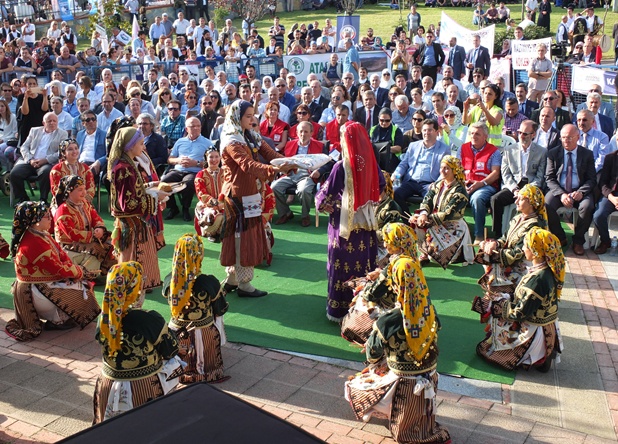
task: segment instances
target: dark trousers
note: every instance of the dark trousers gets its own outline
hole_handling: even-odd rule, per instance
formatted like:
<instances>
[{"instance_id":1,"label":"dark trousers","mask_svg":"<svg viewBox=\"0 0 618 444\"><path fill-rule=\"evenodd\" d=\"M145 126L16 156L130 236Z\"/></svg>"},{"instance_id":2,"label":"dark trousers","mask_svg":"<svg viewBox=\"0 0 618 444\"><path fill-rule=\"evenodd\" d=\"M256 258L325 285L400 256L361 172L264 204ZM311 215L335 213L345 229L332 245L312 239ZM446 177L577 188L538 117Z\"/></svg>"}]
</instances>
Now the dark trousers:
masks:
<instances>
[{"instance_id":1,"label":"dark trousers","mask_svg":"<svg viewBox=\"0 0 618 444\"><path fill-rule=\"evenodd\" d=\"M37 180L40 192L40 200L48 202L49 200L50 186L50 178L49 178L52 167L49 163L37 169L36 169L28 163L24 163L21 161L14 166L10 173L11 191L14 197L14 203L16 204L23 201L28 201L29 199L25 189L25 180L30 177L37 176Z\"/></svg>"},{"instance_id":2,"label":"dark trousers","mask_svg":"<svg viewBox=\"0 0 618 444\"><path fill-rule=\"evenodd\" d=\"M608 244L610 243L608 220L609 215L616 211L616 207L604 196L599 203L598 207L593 216L593 220L599 232L600 241L603 243Z\"/></svg>"},{"instance_id":3,"label":"dark trousers","mask_svg":"<svg viewBox=\"0 0 618 444\"><path fill-rule=\"evenodd\" d=\"M190 172L183 172L175 170L171 170L161 178L161 182L172 183L181 182L186 183L186 188L178 193L180 199L181 205L183 209L189 209L191 205L193 197L196 196L194 182L196 173ZM172 210L178 210L175 195L171 195L166 206Z\"/></svg>"},{"instance_id":4,"label":"dark trousers","mask_svg":"<svg viewBox=\"0 0 618 444\"><path fill-rule=\"evenodd\" d=\"M504 208L514 203L515 201L515 197L510 189L504 188L492 196L490 202L493 221L492 222L492 228L495 238L499 238L502 236L504 229L502 223Z\"/></svg>"},{"instance_id":5,"label":"dark trousers","mask_svg":"<svg viewBox=\"0 0 618 444\"><path fill-rule=\"evenodd\" d=\"M426 195L430 185L430 183L423 184L412 180L408 180L401 183L401 185L394 190L394 198L395 202L399 205L402 210L409 213L409 207L407 202L407 198L414 196L418 196L423 197Z\"/></svg>"},{"instance_id":6,"label":"dark trousers","mask_svg":"<svg viewBox=\"0 0 618 444\"><path fill-rule=\"evenodd\" d=\"M594 200L591 195L587 195L579 202L574 202L574 207L578 210L579 218L574 230L573 241L574 244L583 245L585 242L585 234L588 230L592 221L594 209ZM560 197L556 197L550 192L545 197L546 207L548 215L548 224L549 230L561 240L566 239L566 235L560 224L560 219L556 211L563 206Z\"/></svg>"},{"instance_id":7,"label":"dark trousers","mask_svg":"<svg viewBox=\"0 0 618 444\"><path fill-rule=\"evenodd\" d=\"M200 15L200 17L204 17L206 20L206 22L209 22L210 20L209 10L208 3L206 5L202 5L200 1L199 11Z\"/></svg>"},{"instance_id":8,"label":"dark trousers","mask_svg":"<svg viewBox=\"0 0 618 444\"><path fill-rule=\"evenodd\" d=\"M422 68L422 77L428 76L432 78L434 87L435 87L437 78L437 71L438 67L436 66L423 65Z\"/></svg>"}]
</instances>

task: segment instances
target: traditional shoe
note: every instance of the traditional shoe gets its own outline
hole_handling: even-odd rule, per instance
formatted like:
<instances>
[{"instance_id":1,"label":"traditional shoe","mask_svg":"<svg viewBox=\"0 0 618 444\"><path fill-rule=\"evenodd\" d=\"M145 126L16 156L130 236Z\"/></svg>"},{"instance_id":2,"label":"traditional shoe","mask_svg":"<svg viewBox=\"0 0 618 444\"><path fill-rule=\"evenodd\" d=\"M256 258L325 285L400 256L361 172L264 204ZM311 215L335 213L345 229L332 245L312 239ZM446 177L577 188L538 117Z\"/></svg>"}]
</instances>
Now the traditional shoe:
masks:
<instances>
[{"instance_id":1,"label":"traditional shoe","mask_svg":"<svg viewBox=\"0 0 618 444\"><path fill-rule=\"evenodd\" d=\"M263 291L256 289L254 291L250 292L239 289L237 289L237 293L239 297L256 297L254 298L266 296L268 293L265 291Z\"/></svg>"},{"instance_id":2,"label":"traditional shoe","mask_svg":"<svg viewBox=\"0 0 618 444\"><path fill-rule=\"evenodd\" d=\"M185 222L189 222L193 220L193 219L190 213L189 208L183 208L182 211L183 219Z\"/></svg>"},{"instance_id":3,"label":"traditional shoe","mask_svg":"<svg viewBox=\"0 0 618 444\"><path fill-rule=\"evenodd\" d=\"M163 218L166 220L171 220L175 218L179 213L179 210L175 208L169 208L167 215Z\"/></svg>"},{"instance_id":4,"label":"traditional shoe","mask_svg":"<svg viewBox=\"0 0 618 444\"><path fill-rule=\"evenodd\" d=\"M307 217L303 217L301 221L301 225L304 227L309 227L311 223L310 218L309 216L305 216Z\"/></svg>"},{"instance_id":5,"label":"traditional shoe","mask_svg":"<svg viewBox=\"0 0 618 444\"><path fill-rule=\"evenodd\" d=\"M283 216L279 217L277 221L276 220L275 225L281 225L286 223L290 220L293 219L294 215L291 211L290 213L284 214Z\"/></svg>"},{"instance_id":6,"label":"traditional shoe","mask_svg":"<svg viewBox=\"0 0 618 444\"><path fill-rule=\"evenodd\" d=\"M580 256L584 255L584 249L583 245L579 244L573 243L573 251L576 255Z\"/></svg>"},{"instance_id":7,"label":"traditional shoe","mask_svg":"<svg viewBox=\"0 0 618 444\"><path fill-rule=\"evenodd\" d=\"M43 327L45 331L64 330L68 330L73 328L76 327L76 323L71 319L68 320L62 323L55 323L50 321L46 321Z\"/></svg>"},{"instance_id":8,"label":"traditional shoe","mask_svg":"<svg viewBox=\"0 0 618 444\"><path fill-rule=\"evenodd\" d=\"M565 238L559 240L561 247L565 248L568 244L568 240Z\"/></svg>"},{"instance_id":9,"label":"traditional shoe","mask_svg":"<svg viewBox=\"0 0 618 444\"><path fill-rule=\"evenodd\" d=\"M611 244L609 243L601 242L600 244L594 251L595 254L600 255L605 254L607 251L611 246Z\"/></svg>"},{"instance_id":10,"label":"traditional shoe","mask_svg":"<svg viewBox=\"0 0 618 444\"><path fill-rule=\"evenodd\" d=\"M238 288L238 285L234 285L227 283L225 283L224 286L224 290L226 293L230 293L234 291Z\"/></svg>"}]
</instances>

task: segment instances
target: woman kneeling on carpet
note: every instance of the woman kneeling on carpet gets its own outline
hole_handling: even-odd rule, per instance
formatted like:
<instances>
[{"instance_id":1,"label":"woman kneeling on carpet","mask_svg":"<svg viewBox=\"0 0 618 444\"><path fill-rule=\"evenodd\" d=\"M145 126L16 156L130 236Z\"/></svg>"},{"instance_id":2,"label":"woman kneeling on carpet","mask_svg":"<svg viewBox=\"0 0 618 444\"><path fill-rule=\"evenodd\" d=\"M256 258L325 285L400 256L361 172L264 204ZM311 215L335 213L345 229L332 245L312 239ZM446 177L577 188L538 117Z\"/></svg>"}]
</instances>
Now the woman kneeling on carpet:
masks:
<instances>
[{"instance_id":1,"label":"woman kneeling on carpet","mask_svg":"<svg viewBox=\"0 0 618 444\"><path fill-rule=\"evenodd\" d=\"M223 376L223 361L221 353L221 346L225 339L225 334L222 318L229 306L220 288L220 283L214 276L202 274L201 269L204 251L201 238L194 234L185 234L176 243L173 257L169 301L172 316L168 327L177 333L180 344L180 358L188 364L184 373L180 378L180 383L205 382L222 382L228 379Z\"/></svg>"},{"instance_id":2,"label":"woman kneeling on carpet","mask_svg":"<svg viewBox=\"0 0 618 444\"><path fill-rule=\"evenodd\" d=\"M466 207L469 201L469 197L466 191L464 170L459 159L454 156L448 155L441 159L440 170L441 179L431 185L428 192L420 205L419 212L411 217L409 223L415 228L419 240L419 248L421 252L421 261L427 261L430 257L444 268L463 254L463 261L472 263L474 256L474 251L470 245L471 241L469 230L467 225L463 218Z\"/></svg>"},{"instance_id":3,"label":"woman kneeling on carpet","mask_svg":"<svg viewBox=\"0 0 618 444\"><path fill-rule=\"evenodd\" d=\"M38 337L43 329L49 330L68 329L78 325L82 328L95 319L101 311L90 284L83 280L95 278L78 266L74 264L49 233L51 226L50 206L44 202L27 201L19 204L15 210L12 232L11 251L15 264L16 280L11 288L15 310L15 318L7 322L5 329L8 335L19 341L27 341Z\"/></svg>"},{"instance_id":4,"label":"woman kneeling on carpet","mask_svg":"<svg viewBox=\"0 0 618 444\"><path fill-rule=\"evenodd\" d=\"M530 264L525 261L523 249L525 235L534 227L547 228L547 216L544 196L541 190L534 185L527 184L519 192L515 203L519 213L511 220L507 233L497 240L489 239L481 242L475 261L485 266L485 273L479 280L479 284L486 294L483 298L475 298L473 310L481 314L481 320L485 321L490 314L489 305L493 298L505 293L512 295L519 281L526 272L526 267Z\"/></svg>"},{"instance_id":5,"label":"woman kneeling on carpet","mask_svg":"<svg viewBox=\"0 0 618 444\"><path fill-rule=\"evenodd\" d=\"M414 443L451 443L449 432L435 421L435 398L438 385L437 360L438 356L437 335L440 326L421 267L411 256L401 255L392 265L389 275L397 296L397 307L383 315L376 321L374 329L366 344L366 353L370 366L345 384L345 396L350 403L357 418L368 421L372 415L388 419L390 431L397 442ZM383 230L386 246L391 250L409 248L414 235L412 228L400 223L388 224Z\"/></svg>"},{"instance_id":6,"label":"woman kneeling on carpet","mask_svg":"<svg viewBox=\"0 0 618 444\"><path fill-rule=\"evenodd\" d=\"M101 374L97 379L93 398L94 412L93 425L139 406L149 401L164 395L175 388L178 383L178 377L182 372L182 362L178 357L178 343L175 333L169 330L163 317L154 310L149 311L133 308L143 289L143 268L138 262L131 261L114 265L108 273L103 302L103 313L100 319L95 338L102 346L103 365Z\"/></svg>"},{"instance_id":7,"label":"woman kneeling on carpet","mask_svg":"<svg viewBox=\"0 0 618 444\"><path fill-rule=\"evenodd\" d=\"M510 370L520 366L526 368L533 366L545 373L551 368L551 362L562 349L562 342L558 322L558 305L565 277L565 261L559 241L556 236L544 229L534 227L526 234L523 249L526 259L532 262L527 274L520 280L513 298L506 296L491 303L491 315L488 325L488 337L477 346L477 353L489 362Z\"/></svg>"},{"instance_id":8,"label":"woman kneeling on carpet","mask_svg":"<svg viewBox=\"0 0 618 444\"><path fill-rule=\"evenodd\" d=\"M84 179L76 175L67 175L61 179L54 198L58 206L54 218L55 239L63 248L74 263L83 267L89 271L100 271L104 276L110 267L116 262L108 232L102 219L86 198L87 193Z\"/></svg>"}]
</instances>

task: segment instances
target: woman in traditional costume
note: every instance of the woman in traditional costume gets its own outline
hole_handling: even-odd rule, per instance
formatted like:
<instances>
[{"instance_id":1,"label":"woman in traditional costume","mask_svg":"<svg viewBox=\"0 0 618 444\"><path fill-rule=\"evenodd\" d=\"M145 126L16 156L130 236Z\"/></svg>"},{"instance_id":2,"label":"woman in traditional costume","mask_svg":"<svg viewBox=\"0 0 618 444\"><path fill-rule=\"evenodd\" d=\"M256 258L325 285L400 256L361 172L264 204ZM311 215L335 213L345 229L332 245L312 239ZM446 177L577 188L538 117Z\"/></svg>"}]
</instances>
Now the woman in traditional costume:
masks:
<instances>
[{"instance_id":1,"label":"woman in traditional costume","mask_svg":"<svg viewBox=\"0 0 618 444\"><path fill-rule=\"evenodd\" d=\"M472 263L474 257L469 230L463 216L469 201L469 197L466 191L464 170L459 159L451 155L447 155L441 160L440 167L441 179L431 185L419 208L418 213L412 216L408 222L416 229L417 236L420 240L419 245L422 261L433 259L444 268L462 255L464 261Z\"/></svg>"},{"instance_id":2,"label":"woman in traditional costume","mask_svg":"<svg viewBox=\"0 0 618 444\"><path fill-rule=\"evenodd\" d=\"M473 304L473 310L481 314L481 320L486 321L489 315L490 303L493 298L501 293L507 293L512 295L520 279L526 272L527 263L523 251L524 239L527 232L534 227L547 228L547 215L545 207L545 199L541 190L533 184L526 184L519 192L515 202L518 213L511 221L507 232L498 240L489 239L481 242L475 261L485 266L485 273L479 280L479 284L485 292L485 296L481 298L477 297Z\"/></svg>"},{"instance_id":3,"label":"woman in traditional costume","mask_svg":"<svg viewBox=\"0 0 618 444\"><path fill-rule=\"evenodd\" d=\"M103 303L103 314L99 321L95 338L102 346L103 365L101 374L96 381L93 401L94 411L94 425L164 395L175 388L182 370L182 362L178 357L178 343L175 333L169 330L163 317L154 310L146 311L134 307L140 296L143 286L143 267L137 262L132 261L113 265L108 274Z\"/></svg>"},{"instance_id":4,"label":"woman in traditional costume","mask_svg":"<svg viewBox=\"0 0 618 444\"><path fill-rule=\"evenodd\" d=\"M197 233L202 236L207 237L209 241L214 242L220 241L220 234L224 218L224 205L219 200L224 181L223 171L220 167L221 157L217 149L213 147L212 149L207 149L205 155L206 167L201 171L197 173L194 181L196 193L198 200L195 210L194 226Z\"/></svg>"},{"instance_id":5,"label":"woman in traditional costume","mask_svg":"<svg viewBox=\"0 0 618 444\"><path fill-rule=\"evenodd\" d=\"M394 253L402 252L392 264L388 276L397 295L397 306L377 319L373 331L366 343L366 351L369 367L345 383L345 395L352 407L357 418L367 421L374 416L389 419L389 428L395 441L405 443L451 443L449 432L435 421L435 398L438 386L437 360L438 356L437 335L440 326L421 267L414 255L402 253L413 244L414 234L413 229L401 223L388 224L383 230L386 247Z\"/></svg>"},{"instance_id":6,"label":"woman in traditional costume","mask_svg":"<svg viewBox=\"0 0 618 444\"><path fill-rule=\"evenodd\" d=\"M220 290L220 283L214 276L202 274L201 269L204 251L201 237L194 234L185 234L176 243L173 257L169 301L171 312L170 329L176 332L180 343L180 358L188 364L184 373L180 378L181 383L205 382L221 382L230 378L224 378L223 370L223 361L221 353L222 337L225 338L222 317L228 309L228 305L223 294Z\"/></svg>"},{"instance_id":7,"label":"woman in traditional costume","mask_svg":"<svg viewBox=\"0 0 618 444\"><path fill-rule=\"evenodd\" d=\"M523 250L525 256L532 264L527 273L520 281L512 299L506 295L491 302L491 315L489 321L487 338L477 345L477 353L487 361L509 370L519 367L528 368L532 366L543 372L549 371L551 362L562 349L560 332L558 322L558 305L565 277L565 261L560 243L556 236L544 229L537 227L532 227L525 236Z\"/></svg>"},{"instance_id":8,"label":"woman in traditional costume","mask_svg":"<svg viewBox=\"0 0 618 444\"><path fill-rule=\"evenodd\" d=\"M260 264L267 258L270 250L263 223L262 191L266 181L272 181L278 172L287 172L293 165L277 167L259 162L258 153L268 162L275 158L283 157L271 149L257 132L253 130L254 113L253 107L249 102L238 100L230 105L223 125L221 141L225 180L222 193L224 199L225 219L222 234L221 264L226 267L227 279L224 289L228 292L236 290L239 297L264 297L268 292L256 289L252 284L254 267Z\"/></svg>"},{"instance_id":9,"label":"woman in traditional costume","mask_svg":"<svg viewBox=\"0 0 618 444\"><path fill-rule=\"evenodd\" d=\"M108 232L103 221L92 205L88 202L85 182L82 177L75 175L69 175L62 178L54 198L58 206L54 218L54 229L56 241L60 244L74 263L83 267L89 271L94 271L106 274L108 270L116 261Z\"/></svg>"},{"instance_id":10,"label":"woman in traditional costume","mask_svg":"<svg viewBox=\"0 0 618 444\"><path fill-rule=\"evenodd\" d=\"M144 289L148 290L161 285L160 273L157 255L157 246L154 232L148 220L158 214L158 193L146 193L145 171L138 159L144 150L144 138L142 132L132 127L126 127L116 130L108 157L108 178L111 184L110 196L111 202L111 212L115 219L112 241L120 263L135 260L143 265L145 270L145 276Z\"/></svg>"},{"instance_id":11,"label":"woman in traditional costume","mask_svg":"<svg viewBox=\"0 0 618 444\"><path fill-rule=\"evenodd\" d=\"M34 202L28 201L19 204L15 210L12 232L11 251L15 263L16 279L12 287L13 300L15 309L15 318L7 322L5 330L9 336L19 341L26 341L36 338L44 328L48 330L67 329L78 325L82 328L96 318L101 310L97 302L90 284L84 281L95 277L73 263L65 251L61 249L49 232L52 222L49 205L44 202Z\"/></svg>"},{"instance_id":12,"label":"woman in traditional costume","mask_svg":"<svg viewBox=\"0 0 618 444\"><path fill-rule=\"evenodd\" d=\"M329 213L328 240L328 258L327 262L328 286L327 319L339 323L348 312L353 296L352 289L346 284L350 279L364 276L375 269L378 245L376 232L378 224L375 212L380 199L380 191L385 185L383 176L379 168L367 133L363 126L356 122L348 121L342 128L342 159L335 164L328 178L316 196L316 206L319 211Z\"/></svg>"},{"instance_id":13,"label":"woman in traditional costume","mask_svg":"<svg viewBox=\"0 0 618 444\"><path fill-rule=\"evenodd\" d=\"M59 146L59 162L51 168L50 177L51 196L56 196L61 179L66 176L71 175L76 175L81 177L84 181L87 193L86 198L91 203L95 194L95 183L93 173L87 165L78 161L80 153L80 151L77 141L71 138L62 141ZM55 210L59 205L52 199L52 206Z\"/></svg>"}]
</instances>

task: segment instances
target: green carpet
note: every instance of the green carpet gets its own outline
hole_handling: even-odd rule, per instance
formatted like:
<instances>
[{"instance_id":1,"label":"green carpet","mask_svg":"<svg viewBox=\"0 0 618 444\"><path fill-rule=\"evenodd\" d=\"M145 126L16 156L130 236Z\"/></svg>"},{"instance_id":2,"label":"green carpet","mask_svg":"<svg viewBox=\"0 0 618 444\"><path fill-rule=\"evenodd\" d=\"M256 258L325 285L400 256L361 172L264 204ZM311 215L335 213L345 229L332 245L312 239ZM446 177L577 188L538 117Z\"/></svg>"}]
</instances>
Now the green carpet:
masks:
<instances>
[{"instance_id":1,"label":"green carpet","mask_svg":"<svg viewBox=\"0 0 618 444\"><path fill-rule=\"evenodd\" d=\"M321 216L320 227L301 228L298 216L286 225L275 228L274 260L271 267L255 268L255 287L269 291L268 297L257 299L240 299L233 293L229 296L230 310L225 316L226 332L230 341L277 349L357 361L364 361L364 354L341 338L338 326L327 320L325 315L327 282L325 266L327 238L326 234L327 218ZM442 326L439 336L440 356L438 370L442 373L495 382L512 384L515 374L490 366L475 355L476 344L484 338L484 326L478 322L478 315L469 310L473 297L480 294L480 287L475 283L482 273L480 265L464 267L456 265L444 270L433 264L424 269ZM193 225L177 219L166 224L165 234L168 245L158 253L163 277L170 272L174 241L182 234L193 230ZM12 308L11 284L14 279L13 262L0 260L0 307ZM225 273L218 261L219 245L205 241L205 257L202 271L224 279ZM9 240L12 214L7 197L1 196L0 201L0 233ZM157 310L169 320L169 308L158 289L147 298L144 308ZM111 218L104 209L101 214L111 228ZM97 296L101 299L102 287L97 287ZM297 215L300 208L293 208Z\"/></svg>"}]
</instances>

